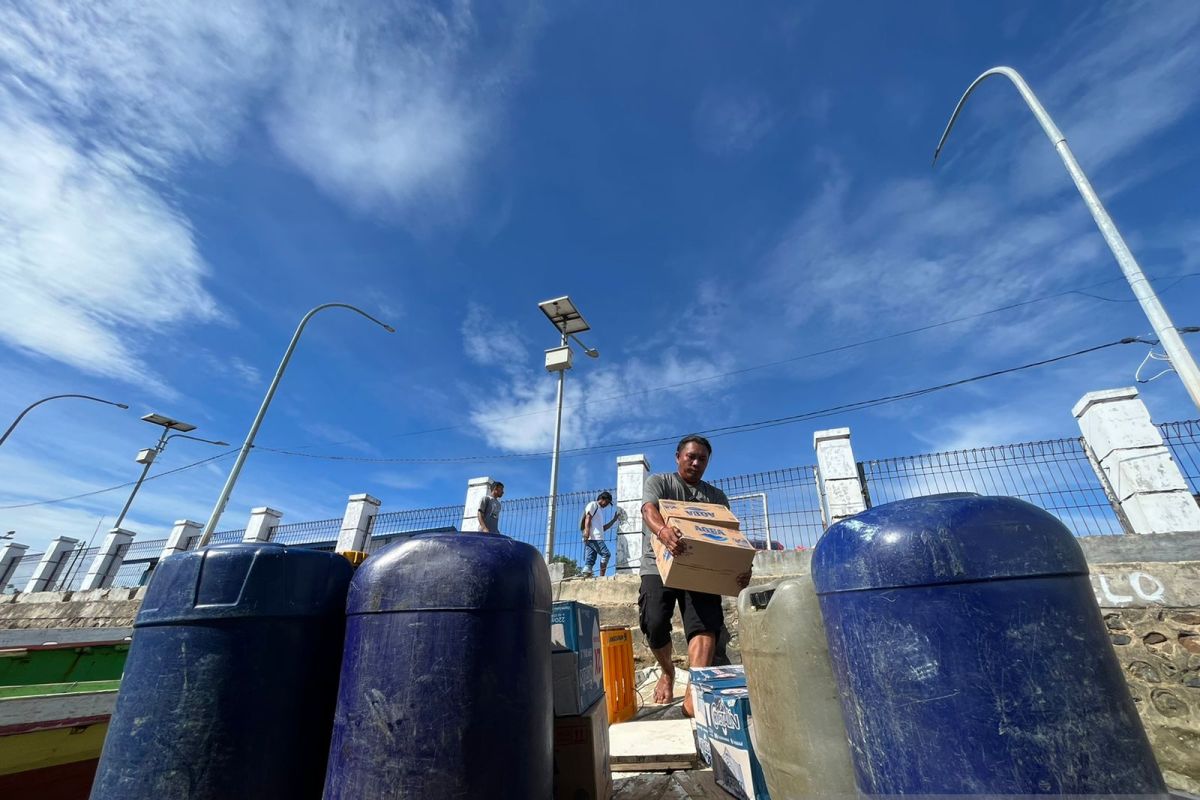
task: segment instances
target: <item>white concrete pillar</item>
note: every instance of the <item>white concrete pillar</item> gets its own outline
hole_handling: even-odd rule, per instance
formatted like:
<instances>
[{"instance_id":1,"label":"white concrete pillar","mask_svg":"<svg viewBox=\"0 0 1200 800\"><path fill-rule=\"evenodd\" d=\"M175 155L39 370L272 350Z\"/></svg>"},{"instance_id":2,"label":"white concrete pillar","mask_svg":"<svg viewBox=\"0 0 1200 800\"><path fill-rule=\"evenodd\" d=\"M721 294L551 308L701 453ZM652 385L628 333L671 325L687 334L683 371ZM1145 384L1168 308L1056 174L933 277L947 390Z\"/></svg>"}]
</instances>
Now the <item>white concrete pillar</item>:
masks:
<instances>
[{"instance_id":1,"label":"white concrete pillar","mask_svg":"<svg viewBox=\"0 0 1200 800\"><path fill-rule=\"evenodd\" d=\"M18 543L10 542L0 547L0 594L7 590L8 585L27 550L29 546Z\"/></svg>"},{"instance_id":2,"label":"white concrete pillar","mask_svg":"<svg viewBox=\"0 0 1200 800\"><path fill-rule=\"evenodd\" d=\"M365 493L349 495L347 506L336 543L335 552L365 552L371 524L381 505L381 501Z\"/></svg>"},{"instance_id":3,"label":"white concrete pillar","mask_svg":"<svg viewBox=\"0 0 1200 800\"><path fill-rule=\"evenodd\" d=\"M475 532L479 530L479 524L477 515L481 501L488 493L492 478L485 476L469 478L460 527L460 531L469 532Z\"/></svg>"},{"instance_id":4,"label":"white concrete pillar","mask_svg":"<svg viewBox=\"0 0 1200 800\"><path fill-rule=\"evenodd\" d=\"M110 530L92 561L84 578L81 589L86 590L109 588L115 578L124 556L135 534L131 531L121 529Z\"/></svg>"},{"instance_id":5,"label":"white concrete pillar","mask_svg":"<svg viewBox=\"0 0 1200 800\"><path fill-rule=\"evenodd\" d=\"M1200 507L1190 493L1186 481L1139 396L1135 387L1089 392L1077 402L1072 411L1077 420L1102 482L1106 484L1135 534L1200 531Z\"/></svg>"},{"instance_id":6,"label":"white concrete pillar","mask_svg":"<svg viewBox=\"0 0 1200 800\"><path fill-rule=\"evenodd\" d=\"M243 542L265 542L270 540L274 529L279 523L282 517L282 512L266 507L257 507L251 509L251 515L242 539Z\"/></svg>"},{"instance_id":7,"label":"white concrete pillar","mask_svg":"<svg viewBox=\"0 0 1200 800\"><path fill-rule=\"evenodd\" d=\"M194 542L197 541L202 532L203 527L200 523L184 519L186 520L176 520L159 559L161 561L169 556L189 550Z\"/></svg>"},{"instance_id":8,"label":"white concrete pillar","mask_svg":"<svg viewBox=\"0 0 1200 800\"><path fill-rule=\"evenodd\" d=\"M617 456L617 507L624 511L625 517L619 525L616 540L616 560L615 573L620 574L638 574L641 565L643 542L643 522L641 512L644 483L651 467L644 454Z\"/></svg>"},{"instance_id":9,"label":"white concrete pillar","mask_svg":"<svg viewBox=\"0 0 1200 800\"><path fill-rule=\"evenodd\" d=\"M61 536L54 539L47 548L24 590L28 593L53 590L67 559L79 540L69 537Z\"/></svg>"},{"instance_id":10,"label":"white concrete pillar","mask_svg":"<svg viewBox=\"0 0 1200 800\"><path fill-rule=\"evenodd\" d=\"M859 474L850 439L850 429L844 427L813 432L813 440L818 466L826 525L831 525L867 510L866 497Z\"/></svg>"}]
</instances>

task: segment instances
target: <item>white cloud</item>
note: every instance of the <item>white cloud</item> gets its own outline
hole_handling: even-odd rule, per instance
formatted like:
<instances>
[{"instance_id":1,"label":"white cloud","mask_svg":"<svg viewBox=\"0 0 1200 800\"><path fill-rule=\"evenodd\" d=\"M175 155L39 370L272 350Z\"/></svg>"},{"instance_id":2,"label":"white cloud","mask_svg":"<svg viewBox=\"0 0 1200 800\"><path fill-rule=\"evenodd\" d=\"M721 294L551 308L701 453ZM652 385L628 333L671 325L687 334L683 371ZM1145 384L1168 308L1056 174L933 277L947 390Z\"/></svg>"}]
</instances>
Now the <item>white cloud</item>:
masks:
<instances>
[{"instance_id":1,"label":"white cloud","mask_svg":"<svg viewBox=\"0 0 1200 800\"><path fill-rule=\"evenodd\" d=\"M287 72L269 119L272 134L283 152L325 190L358 210L387 214L404 213L432 202L442 206L459 198L471 168L491 138L511 59L521 40L497 53L481 53L479 32L469 3L450 3L444 11L425 3L403 2L395 5L361 4L345 8L329 3L318 3L291 19L288 32Z\"/></svg>"},{"instance_id":2,"label":"white cloud","mask_svg":"<svg viewBox=\"0 0 1200 800\"><path fill-rule=\"evenodd\" d=\"M0 296L0 338L19 349L56 359L89 373L146 382L155 380L136 352L137 335L189 320L209 320L219 317L218 308L200 284L208 271L197 251L190 225L139 177L131 163L115 154L86 153L61 133L28 120L22 125L0 106L0 278L6 289Z\"/></svg>"},{"instance_id":3,"label":"white cloud","mask_svg":"<svg viewBox=\"0 0 1200 800\"><path fill-rule=\"evenodd\" d=\"M678 432L680 414L718 395L724 379L692 383L694 379L722 373L731 368L731 357L715 349L704 356L691 356L673 345L650 349L651 357L632 356L613 364L614 353L597 362L586 360L568 373L565 385L561 448L567 449ZM548 451L552 448L555 419L556 377L526 364L524 346L514 330L495 322L482 306L473 306L464 325L464 346L480 364L502 368L487 375L486 392L470 392L470 420L489 445L507 452L522 453ZM656 391L650 390L675 384L687 385Z\"/></svg>"},{"instance_id":4,"label":"white cloud","mask_svg":"<svg viewBox=\"0 0 1200 800\"><path fill-rule=\"evenodd\" d=\"M475 302L470 302L461 327L464 351L471 360L480 365L494 367L507 372L520 372L529 366L530 352L514 321L497 319L489 313L485 307Z\"/></svg>"},{"instance_id":5,"label":"white cloud","mask_svg":"<svg viewBox=\"0 0 1200 800\"><path fill-rule=\"evenodd\" d=\"M507 79L519 63L533 12L514 12L511 29L490 40L477 31L470 4L456 2L444 12L415 2L390 8L312 4L287 8L234 0L213 4L151 4L113 0L87 3L9 3L0 8L0 271L7 292L0 299L0 342L96 374L150 384L167 393L145 361L143 342L186 324L222 320L219 304L205 286L210 270L170 187L179 169L198 159L224 158L252 119L262 118L282 151L324 190L360 211L392 215L419 227L442 217L433 208L460 199L469 172L496 129ZM232 365L246 380L257 372Z\"/></svg>"}]
</instances>

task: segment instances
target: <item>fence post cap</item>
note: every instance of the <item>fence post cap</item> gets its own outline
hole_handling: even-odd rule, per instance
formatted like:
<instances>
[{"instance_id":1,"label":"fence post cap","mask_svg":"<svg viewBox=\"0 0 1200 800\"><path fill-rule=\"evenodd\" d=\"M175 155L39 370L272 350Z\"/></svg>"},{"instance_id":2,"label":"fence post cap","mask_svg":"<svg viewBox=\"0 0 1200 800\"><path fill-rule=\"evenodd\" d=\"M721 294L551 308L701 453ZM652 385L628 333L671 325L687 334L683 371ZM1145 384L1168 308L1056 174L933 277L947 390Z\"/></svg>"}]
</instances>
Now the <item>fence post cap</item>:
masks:
<instances>
[{"instance_id":1,"label":"fence post cap","mask_svg":"<svg viewBox=\"0 0 1200 800\"><path fill-rule=\"evenodd\" d=\"M251 509L251 515L263 515L279 517L283 517L283 512L266 506L256 507Z\"/></svg>"},{"instance_id":2,"label":"fence post cap","mask_svg":"<svg viewBox=\"0 0 1200 800\"><path fill-rule=\"evenodd\" d=\"M468 486L486 485L491 483L491 478L488 476L472 477L468 481Z\"/></svg>"},{"instance_id":3,"label":"fence post cap","mask_svg":"<svg viewBox=\"0 0 1200 800\"><path fill-rule=\"evenodd\" d=\"M1090 407L1097 404L1129 400L1135 400L1140 396L1136 387L1124 387L1115 389L1096 391L1085 394L1072 408L1072 414L1077 419L1083 416Z\"/></svg>"},{"instance_id":4,"label":"fence post cap","mask_svg":"<svg viewBox=\"0 0 1200 800\"><path fill-rule=\"evenodd\" d=\"M849 439L851 435L850 427L841 427L837 428L815 431L813 435L813 446L815 447L822 442L837 439Z\"/></svg>"},{"instance_id":5,"label":"fence post cap","mask_svg":"<svg viewBox=\"0 0 1200 800\"><path fill-rule=\"evenodd\" d=\"M348 500L350 502L356 502L360 501L368 504L377 506L381 505L381 500L378 499L366 493L359 493L355 494L349 495Z\"/></svg>"},{"instance_id":6,"label":"fence post cap","mask_svg":"<svg viewBox=\"0 0 1200 800\"><path fill-rule=\"evenodd\" d=\"M644 454L632 454L628 455L621 455L617 457L617 466L635 465L640 463L649 469L649 463Z\"/></svg>"}]
</instances>

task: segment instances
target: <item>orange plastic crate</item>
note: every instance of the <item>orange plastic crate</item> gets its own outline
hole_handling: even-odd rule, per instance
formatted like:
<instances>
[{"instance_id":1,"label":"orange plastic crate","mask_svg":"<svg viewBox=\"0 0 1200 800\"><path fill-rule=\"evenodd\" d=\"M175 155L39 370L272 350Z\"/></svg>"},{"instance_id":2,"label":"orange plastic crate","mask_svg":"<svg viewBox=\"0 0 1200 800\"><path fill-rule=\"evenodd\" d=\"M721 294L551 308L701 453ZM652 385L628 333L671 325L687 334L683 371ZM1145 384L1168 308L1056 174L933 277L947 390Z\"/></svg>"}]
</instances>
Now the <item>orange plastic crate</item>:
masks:
<instances>
[{"instance_id":1,"label":"orange plastic crate","mask_svg":"<svg viewBox=\"0 0 1200 800\"><path fill-rule=\"evenodd\" d=\"M631 629L623 626L603 626L600 632L604 683L607 708L610 723L618 723L632 718L636 712L636 690L634 682L633 640Z\"/></svg>"}]
</instances>

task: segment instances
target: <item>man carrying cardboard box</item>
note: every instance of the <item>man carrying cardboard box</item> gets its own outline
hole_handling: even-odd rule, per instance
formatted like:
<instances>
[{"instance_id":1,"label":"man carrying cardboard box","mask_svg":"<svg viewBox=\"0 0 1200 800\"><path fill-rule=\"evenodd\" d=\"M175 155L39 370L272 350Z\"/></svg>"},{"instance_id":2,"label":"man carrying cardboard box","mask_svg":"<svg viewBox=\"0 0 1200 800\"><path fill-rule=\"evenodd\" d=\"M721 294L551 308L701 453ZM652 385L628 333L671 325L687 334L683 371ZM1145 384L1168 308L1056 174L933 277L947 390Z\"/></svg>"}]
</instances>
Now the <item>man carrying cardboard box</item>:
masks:
<instances>
[{"instance_id":1,"label":"man carrying cardboard box","mask_svg":"<svg viewBox=\"0 0 1200 800\"><path fill-rule=\"evenodd\" d=\"M712 452L711 444L703 436L692 434L683 438L678 444L675 456L677 472L653 474L645 480L641 510L644 523L640 589L638 598L640 627L663 672L655 688L654 701L660 704L672 702L674 694L674 666L672 660L671 629L675 606L679 607L688 644L689 667L712 666L716 651L718 634L725 628L720 595L665 587L659 574L652 542L654 537L674 555L682 555L683 547L680 530L663 519L658 506L660 499L719 504L729 508L729 500L721 490L702 480ZM689 717L694 713L690 691L684 696L683 711ZM750 575L748 571L737 580L743 588L749 583Z\"/></svg>"}]
</instances>

